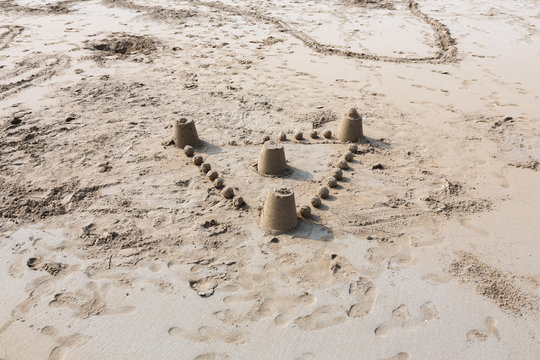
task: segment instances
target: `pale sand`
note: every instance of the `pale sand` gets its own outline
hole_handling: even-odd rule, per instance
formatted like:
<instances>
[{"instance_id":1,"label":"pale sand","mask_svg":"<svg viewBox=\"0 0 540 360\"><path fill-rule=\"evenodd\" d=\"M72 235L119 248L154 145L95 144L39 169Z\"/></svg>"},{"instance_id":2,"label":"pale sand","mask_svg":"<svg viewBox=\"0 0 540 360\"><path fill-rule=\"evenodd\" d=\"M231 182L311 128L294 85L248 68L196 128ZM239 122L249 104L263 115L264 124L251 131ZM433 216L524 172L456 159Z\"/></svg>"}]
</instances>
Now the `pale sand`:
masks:
<instances>
[{"instance_id":1,"label":"pale sand","mask_svg":"<svg viewBox=\"0 0 540 360\"><path fill-rule=\"evenodd\" d=\"M47 2L0 1L0 187L2 194L0 205L0 359L540 359L540 164L540 52L540 7L537 1L466 1L379 2L329 1L293 2L112 0ZM369 142L362 145L330 196L290 233L274 236L259 229L260 212L268 189L287 187L294 190L297 208L308 204L349 148L335 139L341 118L353 106L364 116L363 131ZM171 144L172 124L181 117L195 120L203 146L195 149L247 204L237 210L182 152ZM277 141L283 131L288 168L283 176L261 176L255 169L264 134ZM312 127L335 134L331 139L309 137ZM303 141L293 140L296 131L303 131Z\"/></svg>"}]
</instances>

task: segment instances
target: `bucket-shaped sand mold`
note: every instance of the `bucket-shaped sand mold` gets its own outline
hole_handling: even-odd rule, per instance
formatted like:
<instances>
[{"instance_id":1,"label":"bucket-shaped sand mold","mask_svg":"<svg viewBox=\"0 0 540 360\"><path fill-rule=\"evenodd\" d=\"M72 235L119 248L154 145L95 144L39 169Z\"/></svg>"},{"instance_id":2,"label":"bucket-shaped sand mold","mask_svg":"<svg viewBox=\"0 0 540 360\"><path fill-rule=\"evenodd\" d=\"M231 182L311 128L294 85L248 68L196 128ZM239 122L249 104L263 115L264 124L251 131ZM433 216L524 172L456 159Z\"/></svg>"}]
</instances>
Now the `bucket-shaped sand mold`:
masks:
<instances>
[{"instance_id":1,"label":"bucket-shaped sand mold","mask_svg":"<svg viewBox=\"0 0 540 360\"><path fill-rule=\"evenodd\" d=\"M279 143L272 141L268 141L263 144L259 157L257 166L258 170L261 174L270 175L277 175L282 173L286 168L286 161L284 149L283 145Z\"/></svg>"},{"instance_id":2,"label":"bucket-shaped sand mold","mask_svg":"<svg viewBox=\"0 0 540 360\"><path fill-rule=\"evenodd\" d=\"M295 200L294 194L292 190L287 188L279 188L268 192L263 209L261 220L262 227L269 230L280 232L285 232L294 229L297 224L297 218Z\"/></svg>"},{"instance_id":3,"label":"bucket-shaped sand mold","mask_svg":"<svg viewBox=\"0 0 540 360\"><path fill-rule=\"evenodd\" d=\"M180 148L184 148L186 145L195 146L199 143L199 140L195 124L193 120L189 120L185 118L182 118L174 122L173 129L173 138L176 147Z\"/></svg>"},{"instance_id":4,"label":"bucket-shaped sand mold","mask_svg":"<svg viewBox=\"0 0 540 360\"><path fill-rule=\"evenodd\" d=\"M362 118L355 108L351 108L347 113L342 120L338 134L338 140L345 142L355 142L363 137L363 133Z\"/></svg>"}]
</instances>

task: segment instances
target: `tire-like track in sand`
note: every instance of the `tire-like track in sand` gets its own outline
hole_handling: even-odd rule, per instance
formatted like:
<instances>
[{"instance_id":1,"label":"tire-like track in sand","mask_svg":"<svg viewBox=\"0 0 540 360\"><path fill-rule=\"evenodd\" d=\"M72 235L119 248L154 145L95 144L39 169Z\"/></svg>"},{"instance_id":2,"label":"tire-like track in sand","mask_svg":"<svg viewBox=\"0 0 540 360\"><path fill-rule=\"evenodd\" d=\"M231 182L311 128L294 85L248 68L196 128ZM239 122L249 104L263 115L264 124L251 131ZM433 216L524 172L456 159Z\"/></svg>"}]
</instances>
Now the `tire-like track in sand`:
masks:
<instances>
[{"instance_id":1,"label":"tire-like track in sand","mask_svg":"<svg viewBox=\"0 0 540 360\"><path fill-rule=\"evenodd\" d=\"M68 0L60 1L54 4L44 4L43 6L35 7L23 5L17 3L11 0L4 0L0 2L0 10L7 12L23 13L40 15L49 14L65 14L71 12L70 7L75 4L81 2L88 0Z\"/></svg>"},{"instance_id":2,"label":"tire-like track in sand","mask_svg":"<svg viewBox=\"0 0 540 360\"><path fill-rule=\"evenodd\" d=\"M12 41L13 41L15 37L22 33L24 27L20 26L8 25L0 25L0 31L4 30L6 30L1 33L0 34L0 50L7 48Z\"/></svg>"},{"instance_id":3,"label":"tire-like track in sand","mask_svg":"<svg viewBox=\"0 0 540 360\"><path fill-rule=\"evenodd\" d=\"M69 57L57 54L58 55L47 55L31 56L16 64L16 69L3 71L4 73L0 72L0 100L17 92L24 88L40 83L49 79L55 75L57 71L68 66L69 62Z\"/></svg>"}]
</instances>

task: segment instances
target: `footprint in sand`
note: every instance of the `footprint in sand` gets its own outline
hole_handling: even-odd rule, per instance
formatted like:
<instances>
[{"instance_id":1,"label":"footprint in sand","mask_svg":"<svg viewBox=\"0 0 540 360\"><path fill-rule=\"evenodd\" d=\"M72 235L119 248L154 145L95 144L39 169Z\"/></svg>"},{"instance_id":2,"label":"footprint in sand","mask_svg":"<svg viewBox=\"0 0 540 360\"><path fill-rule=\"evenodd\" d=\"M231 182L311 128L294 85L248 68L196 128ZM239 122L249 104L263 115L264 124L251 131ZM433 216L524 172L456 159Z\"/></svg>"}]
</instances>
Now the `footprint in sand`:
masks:
<instances>
[{"instance_id":1,"label":"footprint in sand","mask_svg":"<svg viewBox=\"0 0 540 360\"><path fill-rule=\"evenodd\" d=\"M311 360L315 359L315 355L313 353L309 352L308 353L304 353L301 355L295 358L295 360Z\"/></svg>"},{"instance_id":2,"label":"footprint in sand","mask_svg":"<svg viewBox=\"0 0 540 360\"><path fill-rule=\"evenodd\" d=\"M348 316L352 318L360 318L364 317L369 314L372 310L378 295L378 290L371 281L365 278L361 277L356 281L350 284L349 290L349 294L355 298L358 302L351 306L347 313Z\"/></svg>"},{"instance_id":3,"label":"footprint in sand","mask_svg":"<svg viewBox=\"0 0 540 360\"><path fill-rule=\"evenodd\" d=\"M61 360L66 358L68 348L66 346L60 345L61 346L56 346L51 352L49 355L48 360Z\"/></svg>"},{"instance_id":4,"label":"footprint in sand","mask_svg":"<svg viewBox=\"0 0 540 360\"><path fill-rule=\"evenodd\" d=\"M435 306L430 301L420 306L418 316L412 317L406 305L402 304L392 311L392 318L380 325L375 330L375 334L378 336L390 336L396 329L401 328L408 331L413 331L425 325L432 320L438 318L438 312Z\"/></svg>"},{"instance_id":5,"label":"footprint in sand","mask_svg":"<svg viewBox=\"0 0 540 360\"><path fill-rule=\"evenodd\" d=\"M135 311L135 306L127 306L112 308L106 303L106 296L110 288L110 283L106 283L99 289L95 282L90 282L86 288L75 293L68 292L55 294L53 299L48 305L52 307L59 306L66 306L76 311L76 315L82 318L87 318L98 315L110 315L128 313Z\"/></svg>"},{"instance_id":6,"label":"footprint in sand","mask_svg":"<svg viewBox=\"0 0 540 360\"><path fill-rule=\"evenodd\" d=\"M423 276L422 275L422 280L436 285L443 284L450 282L452 278L448 275L444 274L429 273Z\"/></svg>"},{"instance_id":7,"label":"footprint in sand","mask_svg":"<svg viewBox=\"0 0 540 360\"><path fill-rule=\"evenodd\" d=\"M160 264L156 262L154 262L150 264L149 263L148 268L149 270L155 273L163 271L162 270L163 266Z\"/></svg>"},{"instance_id":8,"label":"footprint in sand","mask_svg":"<svg viewBox=\"0 0 540 360\"><path fill-rule=\"evenodd\" d=\"M308 331L319 330L343 323L346 319L346 316L339 309L334 306L330 305L326 305L317 308L309 315L302 317L297 318L294 322L294 324L298 325L301 330Z\"/></svg>"},{"instance_id":9,"label":"footprint in sand","mask_svg":"<svg viewBox=\"0 0 540 360\"><path fill-rule=\"evenodd\" d=\"M295 313L313 305L317 302L317 298L312 294L305 292L299 295L284 295L275 297L275 291L272 296L268 295L264 295L259 292L251 292L247 294L241 294L228 296L223 299L223 303L232 305L239 302L254 302L254 304L247 313L238 312L231 309L226 309L215 312L214 315L222 322L234 325L247 322L260 321L267 319L274 319L275 324L279 326L285 326L295 319Z\"/></svg>"},{"instance_id":10,"label":"footprint in sand","mask_svg":"<svg viewBox=\"0 0 540 360\"><path fill-rule=\"evenodd\" d=\"M481 330L473 329L467 333L467 341L480 341L484 342L487 341L490 335L494 335L498 341L500 337L497 327L496 328L497 323L496 319L492 317L487 317L484 322L483 328Z\"/></svg>"},{"instance_id":11,"label":"footprint in sand","mask_svg":"<svg viewBox=\"0 0 540 360\"><path fill-rule=\"evenodd\" d=\"M190 281L189 284L192 289L196 291L199 296L204 297L208 297L214 294L214 289L218 286L218 282L215 279L211 278L202 278L204 279L194 280Z\"/></svg>"},{"instance_id":12,"label":"footprint in sand","mask_svg":"<svg viewBox=\"0 0 540 360\"><path fill-rule=\"evenodd\" d=\"M226 360L230 358L227 354L222 353L218 353L212 352L213 353L209 353L201 354L195 357L194 360Z\"/></svg>"},{"instance_id":13,"label":"footprint in sand","mask_svg":"<svg viewBox=\"0 0 540 360\"><path fill-rule=\"evenodd\" d=\"M50 337L56 336L56 335L58 331L54 327L50 326L46 326L41 329L41 334L45 335L46 336L52 336Z\"/></svg>"},{"instance_id":14,"label":"footprint in sand","mask_svg":"<svg viewBox=\"0 0 540 360\"><path fill-rule=\"evenodd\" d=\"M92 337L79 334L74 334L69 336L58 339L58 345L53 348L49 355L48 360L58 360L69 359L67 358L69 347L85 345ZM52 327L45 327L42 331L43 333L43 330Z\"/></svg>"},{"instance_id":15,"label":"footprint in sand","mask_svg":"<svg viewBox=\"0 0 540 360\"><path fill-rule=\"evenodd\" d=\"M381 360L408 360L410 359L410 355L409 354L404 352L401 352L395 355Z\"/></svg>"},{"instance_id":16,"label":"footprint in sand","mask_svg":"<svg viewBox=\"0 0 540 360\"><path fill-rule=\"evenodd\" d=\"M173 327L168 330L169 335L177 337L182 337L196 342L214 343L218 341L233 344L241 344L245 342L243 331L238 329L224 329L214 328L207 326L203 326L198 329L196 333L191 333L181 328Z\"/></svg>"},{"instance_id":17,"label":"footprint in sand","mask_svg":"<svg viewBox=\"0 0 540 360\"><path fill-rule=\"evenodd\" d=\"M381 244L377 247L369 248L367 251L367 256L368 260L376 264L379 264L389 269L399 269L411 265L415 260L412 254L411 247L411 240L403 238L404 239L398 239L394 242Z\"/></svg>"}]
</instances>

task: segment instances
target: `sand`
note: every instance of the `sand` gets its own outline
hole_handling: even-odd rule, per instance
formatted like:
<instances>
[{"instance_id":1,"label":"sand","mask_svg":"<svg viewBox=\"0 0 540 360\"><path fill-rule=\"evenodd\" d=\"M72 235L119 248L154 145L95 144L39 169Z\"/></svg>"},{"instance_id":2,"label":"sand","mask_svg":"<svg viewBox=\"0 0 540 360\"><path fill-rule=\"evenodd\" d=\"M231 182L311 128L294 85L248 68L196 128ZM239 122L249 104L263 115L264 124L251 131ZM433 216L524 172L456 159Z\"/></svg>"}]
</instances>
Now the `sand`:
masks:
<instances>
[{"instance_id":1,"label":"sand","mask_svg":"<svg viewBox=\"0 0 540 360\"><path fill-rule=\"evenodd\" d=\"M540 9L538 1L356 1L268 2L188 0L71 0L66 1L0 0L0 213L0 359L540 359L540 84L538 80ZM285 187L294 191L297 211L308 205L349 150L355 154L339 180L308 217L298 217L296 229L277 235L260 227L261 214L268 190ZM256 170L263 137L284 146L288 167L282 175L264 176ZM173 142L173 124L183 118L194 121L199 139L190 158ZM341 122L351 107L359 110L364 137L352 146L337 139ZM222 188L216 188L199 167L203 161L218 174Z\"/></svg>"}]
</instances>

